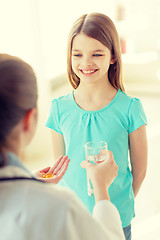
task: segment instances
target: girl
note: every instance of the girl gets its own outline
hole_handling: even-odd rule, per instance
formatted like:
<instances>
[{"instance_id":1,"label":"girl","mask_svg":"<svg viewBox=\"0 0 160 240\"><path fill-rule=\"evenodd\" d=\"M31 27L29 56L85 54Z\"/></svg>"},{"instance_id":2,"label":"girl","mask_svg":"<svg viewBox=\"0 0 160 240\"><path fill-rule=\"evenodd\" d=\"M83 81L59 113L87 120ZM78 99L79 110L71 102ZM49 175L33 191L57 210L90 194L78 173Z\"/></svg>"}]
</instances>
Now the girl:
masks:
<instances>
[{"instance_id":1,"label":"girl","mask_svg":"<svg viewBox=\"0 0 160 240\"><path fill-rule=\"evenodd\" d=\"M31 240L44 239L65 239L73 240L77 239L86 240L95 240L99 238L103 240L110 240L114 239L119 240L124 239L119 213L115 207L109 202L108 187L116 176L118 168L111 153L109 153L109 160L102 163L96 166L83 161L83 167L86 168L93 184L97 204L94 209L94 215L103 225L99 224L86 210L74 195L69 191L52 184L45 184L41 181L37 180L24 166L20 160L20 156L23 149L31 140L34 134L37 123L37 83L35 75L32 69L29 65L18 58L4 54L0 54L0 204L0 231L1 239L15 239L22 240L27 239ZM68 156L58 158L55 166L51 169L47 167L44 171L55 172L54 182L58 181L65 171L69 162ZM36 176L42 176L41 171L37 171ZM83 217L88 223L87 230L85 223L82 219ZM104 211L107 213L105 219L102 214Z\"/></svg>"},{"instance_id":2,"label":"girl","mask_svg":"<svg viewBox=\"0 0 160 240\"><path fill-rule=\"evenodd\" d=\"M84 147L84 143L94 140L107 141L109 150L113 152L115 160L119 168L118 176L109 188L110 196L111 200L119 210L126 239L131 239L131 219L135 216L134 207L134 199L138 192L146 173L147 161L146 118L143 108L139 99L130 97L125 94L122 82L122 66L119 39L115 26L108 16L98 13L81 16L74 24L69 35L68 46L68 77L70 82L74 89L71 93L53 100L51 106L50 114L46 124L47 127L51 128L54 150L54 157L56 158L64 153L68 155L71 160L69 168L62 183L68 186L76 192L78 196L92 213L94 202L94 196L88 196L87 191L87 184L85 172L80 167L80 162L85 158ZM129 166L128 149L130 154L131 170Z\"/></svg>"}]
</instances>

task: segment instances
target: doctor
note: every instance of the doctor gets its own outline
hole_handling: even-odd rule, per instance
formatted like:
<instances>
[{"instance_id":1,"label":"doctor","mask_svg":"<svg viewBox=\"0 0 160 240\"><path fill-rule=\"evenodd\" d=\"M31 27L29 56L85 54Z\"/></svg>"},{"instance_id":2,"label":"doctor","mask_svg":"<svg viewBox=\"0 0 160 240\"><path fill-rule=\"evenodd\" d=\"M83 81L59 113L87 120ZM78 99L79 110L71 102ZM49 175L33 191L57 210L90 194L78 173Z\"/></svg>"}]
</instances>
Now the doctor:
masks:
<instances>
[{"instance_id":1,"label":"doctor","mask_svg":"<svg viewBox=\"0 0 160 240\"><path fill-rule=\"evenodd\" d=\"M48 239L63 240L95 240L99 239L104 240L117 240L124 239L119 213L113 204L109 201L108 188L116 176L118 170L110 151L108 160L96 165L91 164L86 162L82 162L82 167L86 169L93 184L96 202L94 210L92 217L75 195L74 193L69 190L56 185L47 183L50 182L58 183L67 169L70 160L65 156L58 159L52 168L49 167L35 172L34 175L27 170L20 160L21 153L24 148L31 140L34 135L37 123L37 83L35 75L31 67L19 58L0 53L0 239L7 240L44 240ZM52 178L44 179L46 182L40 180L42 175L47 173L54 174Z\"/></svg>"}]
</instances>

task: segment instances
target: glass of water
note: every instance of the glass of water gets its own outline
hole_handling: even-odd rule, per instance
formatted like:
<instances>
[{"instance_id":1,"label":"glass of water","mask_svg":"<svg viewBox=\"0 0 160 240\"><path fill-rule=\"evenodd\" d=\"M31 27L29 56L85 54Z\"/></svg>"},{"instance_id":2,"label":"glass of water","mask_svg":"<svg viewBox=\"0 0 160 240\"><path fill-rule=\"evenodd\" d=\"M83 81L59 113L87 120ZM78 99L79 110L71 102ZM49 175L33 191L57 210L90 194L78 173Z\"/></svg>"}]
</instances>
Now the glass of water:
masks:
<instances>
[{"instance_id":1,"label":"glass of water","mask_svg":"<svg viewBox=\"0 0 160 240\"><path fill-rule=\"evenodd\" d=\"M85 154L86 160L94 164L96 164L102 162L106 158L107 152L107 143L103 141L90 141L92 142L88 142L84 145L85 147ZM90 197L94 193L93 188L91 181L87 175L87 182L88 194Z\"/></svg>"}]
</instances>

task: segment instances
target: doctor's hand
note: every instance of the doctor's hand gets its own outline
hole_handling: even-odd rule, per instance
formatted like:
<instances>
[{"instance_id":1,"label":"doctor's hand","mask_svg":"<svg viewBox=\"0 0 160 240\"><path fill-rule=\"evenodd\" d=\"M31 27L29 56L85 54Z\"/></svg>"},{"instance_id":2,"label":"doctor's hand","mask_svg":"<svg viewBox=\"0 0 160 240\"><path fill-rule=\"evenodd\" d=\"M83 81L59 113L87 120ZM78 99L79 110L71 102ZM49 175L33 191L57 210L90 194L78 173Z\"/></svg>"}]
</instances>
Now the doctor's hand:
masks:
<instances>
[{"instance_id":1,"label":"doctor's hand","mask_svg":"<svg viewBox=\"0 0 160 240\"><path fill-rule=\"evenodd\" d=\"M41 180L46 182L51 183L57 184L63 177L68 167L70 160L69 158L68 160L68 156L62 156L57 159L52 167L47 167L43 169L32 172L36 178L40 179Z\"/></svg>"},{"instance_id":2,"label":"doctor's hand","mask_svg":"<svg viewBox=\"0 0 160 240\"><path fill-rule=\"evenodd\" d=\"M106 159L102 162L95 164L93 164L88 161L84 161L81 163L81 167L86 169L88 177L89 177L92 183L94 190L95 199L96 201L105 199L109 200L108 189L108 188L111 184L117 175L118 173L118 167L115 162L114 159L113 154L112 152L108 150Z\"/></svg>"}]
</instances>

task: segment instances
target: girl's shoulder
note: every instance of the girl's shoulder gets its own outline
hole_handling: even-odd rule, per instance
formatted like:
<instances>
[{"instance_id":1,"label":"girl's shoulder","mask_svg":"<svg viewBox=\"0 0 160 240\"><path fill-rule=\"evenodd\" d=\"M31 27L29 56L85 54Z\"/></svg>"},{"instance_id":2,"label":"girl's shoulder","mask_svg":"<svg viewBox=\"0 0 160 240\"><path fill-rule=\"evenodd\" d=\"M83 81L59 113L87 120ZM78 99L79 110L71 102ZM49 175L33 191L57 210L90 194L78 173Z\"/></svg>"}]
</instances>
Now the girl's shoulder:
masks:
<instances>
[{"instance_id":1,"label":"girl's shoulder","mask_svg":"<svg viewBox=\"0 0 160 240\"><path fill-rule=\"evenodd\" d=\"M120 111L124 113L125 113L125 116L127 113L127 116L131 117L140 115L143 116L144 119L146 119L145 113L144 110L142 103L140 99L135 97L129 96L125 93L121 91L119 93L119 101L118 106Z\"/></svg>"},{"instance_id":2,"label":"girl's shoulder","mask_svg":"<svg viewBox=\"0 0 160 240\"><path fill-rule=\"evenodd\" d=\"M59 106L64 107L65 107L69 106L73 104L73 93L71 92L69 93L68 93L65 95L58 97L57 97L53 99L52 98L51 105L53 106L55 105L61 107Z\"/></svg>"},{"instance_id":3,"label":"girl's shoulder","mask_svg":"<svg viewBox=\"0 0 160 240\"><path fill-rule=\"evenodd\" d=\"M117 91L119 91L119 95L121 98L122 99L128 101L129 102L134 100L132 99L136 99L140 100L138 98L131 96L130 97L127 93L120 90Z\"/></svg>"},{"instance_id":4,"label":"girl's shoulder","mask_svg":"<svg viewBox=\"0 0 160 240\"><path fill-rule=\"evenodd\" d=\"M122 92L120 89L119 92L116 105L115 104L116 109L120 109L118 110L120 111L128 115L128 114L133 113L144 112L144 110L140 99L136 97L133 97L126 94L128 93Z\"/></svg>"},{"instance_id":5,"label":"girl's shoulder","mask_svg":"<svg viewBox=\"0 0 160 240\"><path fill-rule=\"evenodd\" d=\"M133 104L140 104L141 102L141 100L140 99L136 97L130 96L126 93L120 90L119 91L119 98L118 99L119 103L126 104L124 105L129 105L129 106Z\"/></svg>"},{"instance_id":6,"label":"girl's shoulder","mask_svg":"<svg viewBox=\"0 0 160 240\"><path fill-rule=\"evenodd\" d=\"M62 110L60 111L65 112L71 109L71 111L74 107L74 103L73 92L69 92L71 93L68 93L65 95L58 97L54 98L51 102L51 109L55 111L55 110L57 111Z\"/></svg>"},{"instance_id":7,"label":"girl's shoulder","mask_svg":"<svg viewBox=\"0 0 160 240\"><path fill-rule=\"evenodd\" d=\"M73 92L69 92L71 93L68 93L62 96L54 98L53 100L52 98L52 103L55 102L60 103L64 103L62 102L66 103L67 101L71 101L73 98Z\"/></svg>"}]
</instances>

